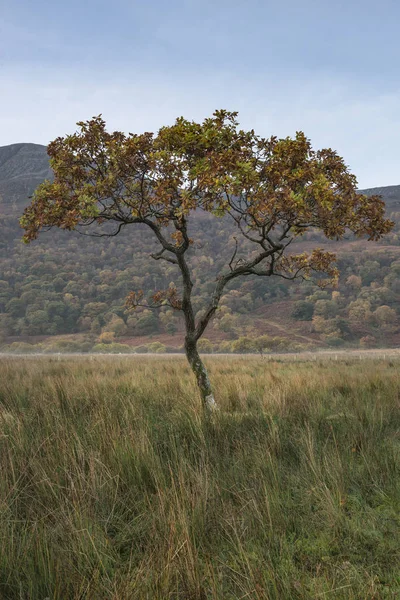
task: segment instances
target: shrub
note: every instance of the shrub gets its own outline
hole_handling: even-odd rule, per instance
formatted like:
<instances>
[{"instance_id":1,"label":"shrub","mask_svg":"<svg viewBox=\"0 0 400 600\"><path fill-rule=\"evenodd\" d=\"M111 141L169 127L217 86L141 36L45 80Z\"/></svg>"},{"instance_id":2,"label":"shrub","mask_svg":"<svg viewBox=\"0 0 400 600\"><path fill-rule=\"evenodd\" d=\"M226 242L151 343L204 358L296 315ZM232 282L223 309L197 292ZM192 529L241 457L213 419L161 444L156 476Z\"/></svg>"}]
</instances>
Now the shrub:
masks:
<instances>
[{"instance_id":1,"label":"shrub","mask_svg":"<svg viewBox=\"0 0 400 600\"><path fill-rule=\"evenodd\" d=\"M100 343L95 345L92 349L93 352L106 353L128 353L132 351L131 347L126 344L117 343L105 344Z\"/></svg>"},{"instance_id":2,"label":"shrub","mask_svg":"<svg viewBox=\"0 0 400 600\"><path fill-rule=\"evenodd\" d=\"M92 342L85 340L86 341L72 340L55 340L55 341L47 343L46 342L42 350L47 353L55 353L59 352L63 353L76 352L89 352L92 348Z\"/></svg>"},{"instance_id":3,"label":"shrub","mask_svg":"<svg viewBox=\"0 0 400 600\"><path fill-rule=\"evenodd\" d=\"M233 342L229 341L224 341L220 343L218 347L218 352L223 353L231 353L232 351L232 346Z\"/></svg>"},{"instance_id":4,"label":"shrub","mask_svg":"<svg viewBox=\"0 0 400 600\"><path fill-rule=\"evenodd\" d=\"M42 347L38 345L34 345L24 342L14 342L8 346L4 346L3 350L6 352L17 353L32 353L37 352L42 350Z\"/></svg>"},{"instance_id":5,"label":"shrub","mask_svg":"<svg viewBox=\"0 0 400 600\"><path fill-rule=\"evenodd\" d=\"M112 332L117 337L125 335L127 332L128 328L123 319L118 316L114 314L109 322L104 326L103 331L106 332Z\"/></svg>"},{"instance_id":6,"label":"shrub","mask_svg":"<svg viewBox=\"0 0 400 600\"><path fill-rule=\"evenodd\" d=\"M105 331L99 336L98 341L101 344L112 344L114 341L115 337L115 333L112 331Z\"/></svg>"},{"instance_id":7,"label":"shrub","mask_svg":"<svg viewBox=\"0 0 400 600\"><path fill-rule=\"evenodd\" d=\"M373 315L378 324L385 327L390 326L395 324L397 320L397 315L395 310L386 305L382 305L376 309Z\"/></svg>"},{"instance_id":8,"label":"shrub","mask_svg":"<svg viewBox=\"0 0 400 600\"><path fill-rule=\"evenodd\" d=\"M295 303L293 310L291 314L292 318L302 321L311 321L314 313L314 306L312 302L306 301L299 301Z\"/></svg>"},{"instance_id":9,"label":"shrub","mask_svg":"<svg viewBox=\"0 0 400 600\"><path fill-rule=\"evenodd\" d=\"M214 345L209 339L205 338L201 338L198 343L198 349L200 352L207 353L211 353L215 351L215 347Z\"/></svg>"},{"instance_id":10,"label":"shrub","mask_svg":"<svg viewBox=\"0 0 400 600\"><path fill-rule=\"evenodd\" d=\"M136 347L135 347L131 350L135 353L148 353L148 347L145 345L141 345Z\"/></svg>"},{"instance_id":11,"label":"shrub","mask_svg":"<svg viewBox=\"0 0 400 600\"><path fill-rule=\"evenodd\" d=\"M371 348L376 346L377 342L377 341L375 337L371 335L367 335L367 336L362 337L359 341L361 347L364 348Z\"/></svg>"},{"instance_id":12,"label":"shrub","mask_svg":"<svg viewBox=\"0 0 400 600\"><path fill-rule=\"evenodd\" d=\"M329 346L333 347L337 347L341 346L345 343L343 339L334 334L329 334L324 337L325 341Z\"/></svg>"},{"instance_id":13,"label":"shrub","mask_svg":"<svg viewBox=\"0 0 400 600\"><path fill-rule=\"evenodd\" d=\"M233 341L231 346L232 352L239 353L250 353L258 351L256 343L254 338L242 336L237 339L238 340Z\"/></svg>"},{"instance_id":14,"label":"shrub","mask_svg":"<svg viewBox=\"0 0 400 600\"><path fill-rule=\"evenodd\" d=\"M332 300L319 300L315 303L314 314L323 317L326 319L334 318L338 312L338 306L336 302Z\"/></svg>"},{"instance_id":15,"label":"shrub","mask_svg":"<svg viewBox=\"0 0 400 600\"><path fill-rule=\"evenodd\" d=\"M154 341L156 342L152 342L147 345L148 351L148 352L155 353L165 353L166 351L166 346L158 341Z\"/></svg>"}]
</instances>

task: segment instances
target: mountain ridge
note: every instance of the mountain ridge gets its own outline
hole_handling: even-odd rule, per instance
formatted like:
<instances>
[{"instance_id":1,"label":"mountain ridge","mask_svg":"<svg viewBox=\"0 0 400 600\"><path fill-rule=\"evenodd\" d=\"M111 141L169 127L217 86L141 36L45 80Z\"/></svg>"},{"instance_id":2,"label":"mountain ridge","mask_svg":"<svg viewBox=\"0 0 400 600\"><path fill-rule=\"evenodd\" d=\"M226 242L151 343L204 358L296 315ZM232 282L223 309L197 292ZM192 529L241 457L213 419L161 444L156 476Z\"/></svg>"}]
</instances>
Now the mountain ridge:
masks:
<instances>
[{"instance_id":1,"label":"mountain ridge","mask_svg":"<svg viewBox=\"0 0 400 600\"><path fill-rule=\"evenodd\" d=\"M38 144L24 143L19 143L0 147L0 197L2 197L5 204L23 204L28 203L29 196L33 193L34 189L43 181L48 178L52 178L52 171L49 164L46 146Z\"/></svg>"}]
</instances>

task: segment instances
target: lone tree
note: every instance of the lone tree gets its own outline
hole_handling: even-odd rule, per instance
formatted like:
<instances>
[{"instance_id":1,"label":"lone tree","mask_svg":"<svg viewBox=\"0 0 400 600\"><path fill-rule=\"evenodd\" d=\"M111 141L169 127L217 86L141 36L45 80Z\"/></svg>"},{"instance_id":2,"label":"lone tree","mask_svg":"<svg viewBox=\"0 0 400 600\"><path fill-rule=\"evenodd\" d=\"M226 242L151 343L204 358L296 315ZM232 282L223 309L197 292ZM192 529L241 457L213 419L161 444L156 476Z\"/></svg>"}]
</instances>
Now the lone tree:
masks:
<instances>
[{"instance_id":1,"label":"lone tree","mask_svg":"<svg viewBox=\"0 0 400 600\"><path fill-rule=\"evenodd\" d=\"M37 237L40 230L55 227L72 230L88 227L87 233L93 234L93 225L103 225L96 235L116 236L126 225L143 224L159 242L159 251L151 257L174 264L181 279L178 285L147 298L143 291L132 292L126 301L129 307L148 305L154 308L167 303L183 313L186 331L185 348L187 358L196 377L204 405L209 410L216 406L206 369L198 353L197 344L214 314L227 284L239 277L250 276L296 278L318 273L327 281L337 280L334 254L317 248L311 253L289 254L288 247L293 241L311 228L318 228L328 239L341 239L347 230L375 241L389 231L393 224L384 218L384 202L377 196L368 197L357 193L355 176L350 173L342 158L332 148L314 151L304 133L298 131L293 139L263 138L250 131L239 130L236 112L219 110L199 124L179 117L172 126L162 127L158 133L128 134L118 132L108 133L102 116L78 124L79 130L74 134L58 138L47 146L55 181L45 181L36 190L20 221L25 230L24 241L29 242ZM193 282L187 253L193 241L190 237L189 229L195 209L217 216L230 216L236 224L240 244L236 237L234 251L224 271L218 275L213 292L200 318L195 319L192 294Z\"/></svg>"}]
</instances>

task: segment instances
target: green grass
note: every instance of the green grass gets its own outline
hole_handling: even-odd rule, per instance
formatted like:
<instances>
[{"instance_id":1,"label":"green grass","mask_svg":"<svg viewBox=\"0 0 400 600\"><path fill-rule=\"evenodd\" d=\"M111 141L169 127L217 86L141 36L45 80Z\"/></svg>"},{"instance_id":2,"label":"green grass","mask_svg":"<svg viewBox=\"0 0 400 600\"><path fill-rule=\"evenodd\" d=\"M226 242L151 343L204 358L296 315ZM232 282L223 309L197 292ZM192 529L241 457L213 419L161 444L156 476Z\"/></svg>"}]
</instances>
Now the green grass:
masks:
<instances>
[{"instance_id":1,"label":"green grass","mask_svg":"<svg viewBox=\"0 0 400 600\"><path fill-rule=\"evenodd\" d=\"M183 359L139 357L64 358L37 358L1 359L0 368L0 598L4 600L257 599L286 600L327 598L338 600L394 598L400 597L399 480L400 438L400 361L278 362L252 358L223 358L207 359L221 411L212 422L204 421L193 379Z\"/></svg>"}]
</instances>

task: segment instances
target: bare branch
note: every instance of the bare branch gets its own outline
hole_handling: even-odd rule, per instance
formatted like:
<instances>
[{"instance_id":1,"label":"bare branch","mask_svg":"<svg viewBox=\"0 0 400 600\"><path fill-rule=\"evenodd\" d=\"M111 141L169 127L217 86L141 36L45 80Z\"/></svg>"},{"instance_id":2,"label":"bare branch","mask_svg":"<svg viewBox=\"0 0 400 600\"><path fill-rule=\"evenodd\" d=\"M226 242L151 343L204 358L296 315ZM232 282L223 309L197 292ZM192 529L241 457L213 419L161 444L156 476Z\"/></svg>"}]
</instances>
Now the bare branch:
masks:
<instances>
[{"instance_id":1,"label":"bare branch","mask_svg":"<svg viewBox=\"0 0 400 600\"><path fill-rule=\"evenodd\" d=\"M231 259L229 263L229 267L232 272L233 268L232 265L237 253L238 247L238 242L236 237L234 235L233 239L235 240L235 249Z\"/></svg>"},{"instance_id":2,"label":"bare branch","mask_svg":"<svg viewBox=\"0 0 400 600\"><path fill-rule=\"evenodd\" d=\"M253 274L253 269L264 260L269 257L272 257L277 251L274 247L259 254L252 260L248 262L244 262L242 265L238 266L225 275L220 276L215 289L210 303L203 316L198 323L194 333L196 340L200 338L218 307L219 302L225 287L230 281L240 276ZM279 250L283 249L283 245L279 245Z\"/></svg>"},{"instance_id":3,"label":"bare branch","mask_svg":"<svg viewBox=\"0 0 400 600\"><path fill-rule=\"evenodd\" d=\"M301 273L302 269L298 269L292 276L289 276L282 273L276 272L274 272L274 276L280 277L286 280L293 281L291 280L299 279L306 280L308 279L304 276L302 275L298 275Z\"/></svg>"},{"instance_id":4,"label":"bare branch","mask_svg":"<svg viewBox=\"0 0 400 600\"><path fill-rule=\"evenodd\" d=\"M176 255L177 253L177 249L174 245L167 241L165 237L162 235L160 226L155 223L148 218L144 218L139 221L149 226L155 234L157 238L165 250L169 251Z\"/></svg>"},{"instance_id":5,"label":"bare branch","mask_svg":"<svg viewBox=\"0 0 400 600\"><path fill-rule=\"evenodd\" d=\"M164 256L165 248L163 248L160 252L151 254L150 256L154 259L157 260L164 260L172 264L177 265L178 265L178 261L176 259L166 256Z\"/></svg>"},{"instance_id":6,"label":"bare branch","mask_svg":"<svg viewBox=\"0 0 400 600\"><path fill-rule=\"evenodd\" d=\"M113 237L119 234L121 230L127 223L124 222L119 224L119 225L115 231L111 233L98 233L94 232L92 233L88 233L81 231L80 231L77 227L75 231L79 234L83 236L100 238L105 237Z\"/></svg>"}]
</instances>

